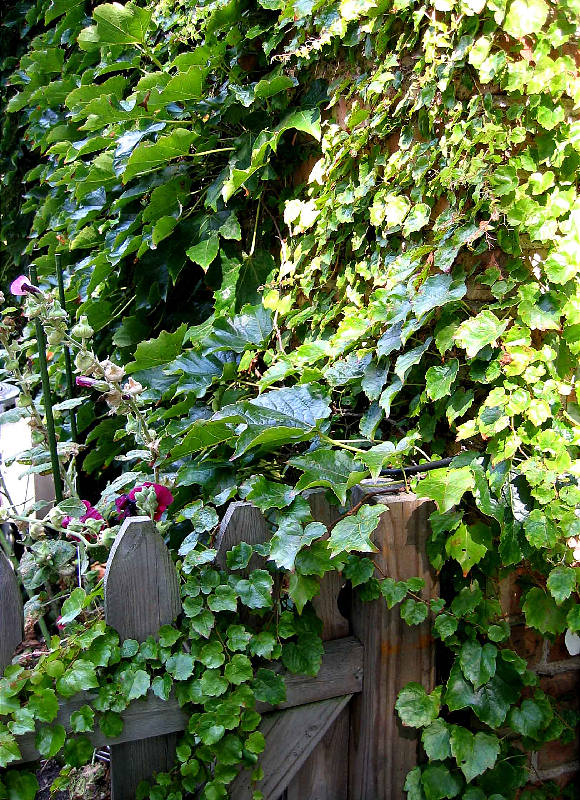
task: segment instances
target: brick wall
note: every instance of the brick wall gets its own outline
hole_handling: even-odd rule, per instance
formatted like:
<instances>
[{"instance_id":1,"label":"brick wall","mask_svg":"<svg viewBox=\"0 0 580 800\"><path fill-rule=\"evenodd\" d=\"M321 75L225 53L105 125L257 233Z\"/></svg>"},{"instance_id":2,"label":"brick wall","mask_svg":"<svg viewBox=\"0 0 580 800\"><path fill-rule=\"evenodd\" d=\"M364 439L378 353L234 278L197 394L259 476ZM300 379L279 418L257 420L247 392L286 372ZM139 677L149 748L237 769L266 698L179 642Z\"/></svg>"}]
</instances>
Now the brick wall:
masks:
<instances>
[{"instance_id":1,"label":"brick wall","mask_svg":"<svg viewBox=\"0 0 580 800\"><path fill-rule=\"evenodd\" d=\"M511 625L511 645L539 677L539 688L558 701L562 708L580 712L580 655L570 656L564 641L564 634L551 641L547 640L525 626L520 610L520 591L515 578L508 583L504 583L503 600L504 608L509 610ZM541 782L553 781L562 788L569 786L575 787L577 797L580 797L580 732L577 728L575 738L572 742L556 741L548 743L540 750L532 754L530 761L530 787Z\"/></svg>"}]
</instances>

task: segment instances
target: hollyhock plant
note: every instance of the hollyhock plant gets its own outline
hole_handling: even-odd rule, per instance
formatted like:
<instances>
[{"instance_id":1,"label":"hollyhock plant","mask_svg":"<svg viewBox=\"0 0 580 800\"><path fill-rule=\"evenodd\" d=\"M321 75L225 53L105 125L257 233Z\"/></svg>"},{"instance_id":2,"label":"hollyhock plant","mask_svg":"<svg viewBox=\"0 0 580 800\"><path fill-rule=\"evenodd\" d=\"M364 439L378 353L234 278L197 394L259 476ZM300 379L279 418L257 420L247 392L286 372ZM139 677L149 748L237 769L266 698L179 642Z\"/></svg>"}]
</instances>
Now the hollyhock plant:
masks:
<instances>
[{"instance_id":1,"label":"hollyhock plant","mask_svg":"<svg viewBox=\"0 0 580 800\"><path fill-rule=\"evenodd\" d=\"M98 510L93 507L88 500L82 500L86 510L86 513L80 517L79 522L84 523L89 519L102 520L103 522L103 527L106 525L103 517ZM67 529L70 523L74 518L70 516L65 516L61 523L61 528ZM86 538L97 537L94 533L90 532ZM69 537L76 538L75 533L71 532Z\"/></svg>"},{"instance_id":2,"label":"hollyhock plant","mask_svg":"<svg viewBox=\"0 0 580 800\"><path fill-rule=\"evenodd\" d=\"M20 275L11 283L10 290L14 296L24 296L28 294L42 294L39 288L31 284L29 278L24 275Z\"/></svg>"},{"instance_id":3,"label":"hollyhock plant","mask_svg":"<svg viewBox=\"0 0 580 800\"><path fill-rule=\"evenodd\" d=\"M157 507L154 516L155 521L159 521L165 511L174 499L172 493L165 487L159 484L151 482L146 482L134 488L127 494L121 495L115 502L118 512L122 519L137 514L136 494L148 487L153 487L154 489L157 501Z\"/></svg>"}]
</instances>

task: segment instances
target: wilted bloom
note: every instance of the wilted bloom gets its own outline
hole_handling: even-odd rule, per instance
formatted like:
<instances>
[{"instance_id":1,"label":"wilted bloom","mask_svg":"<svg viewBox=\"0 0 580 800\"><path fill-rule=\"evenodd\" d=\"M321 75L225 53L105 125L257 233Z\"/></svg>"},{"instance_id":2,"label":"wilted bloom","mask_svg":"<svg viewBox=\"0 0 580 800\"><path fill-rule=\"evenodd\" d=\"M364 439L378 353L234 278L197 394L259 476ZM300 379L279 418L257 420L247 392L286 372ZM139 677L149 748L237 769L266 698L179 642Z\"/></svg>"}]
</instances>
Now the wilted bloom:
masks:
<instances>
[{"instance_id":1,"label":"wilted bloom","mask_svg":"<svg viewBox=\"0 0 580 800\"><path fill-rule=\"evenodd\" d=\"M27 294L33 294L38 295L42 293L39 288L31 284L29 278L24 275L20 275L11 283L10 290L13 295L18 296L24 296Z\"/></svg>"},{"instance_id":2,"label":"wilted bloom","mask_svg":"<svg viewBox=\"0 0 580 800\"><path fill-rule=\"evenodd\" d=\"M136 396L143 392L143 387L140 383L136 381L131 377L129 377L128 381L122 388L124 394L131 396Z\"/></svg>"},{"instance_id":3,"label":"wilted bloom","mask_svg":"<svg viewBox=\"0 0 580 800\"><path fill-rule=\"evenodd\" d=\"M117 383L121 381L125 375L125 371L124 368L107 359L99 363L103 371L106 379L110 382Z\"/></svg>"},{"instance_id":4,"label":"wilted bloom","mask_svg":"<svg viewBox=\"0 0 580 800\"><path fill-rule=\"evenodd\" d=\"M123 397L120 391L116 388L104 393L103 396L107 403L107 404L112 411L116 411L122 403Z\"/></svg>"},{"instance_id":5,"label":"wilted bloom","mask_svg":"<svg viewBox=\"0 0 580 800\"><path fill-rule=\"evenodd\" d=\"M136 515L137 511L136 494L147 487L153 487L157 500L157 507L154 516L155 521L159 521L162 515L174 499L172 493L165 487L159 484L150 482L146 482L134 488L127 494L121 495L115 502L118 512L122 518Z\"/></svg>"},{"instance_id":6,"label":"wilted bloom","mask_svg":"<svg viewBox=\"0 0 580 800\"><path fill-rule=\"evenodd\" d=\"M88 500L82 500L86 510L86 513L80 517L79 522L83 523L90 519L98 520L103 522L102 528L106 525L103 518L99 511L92 506ZM73 520L72 516L65 516L60 524L62 528L67 529ZM96 537L96 535L89 531L86 538ZM77 538L72 530L69 535L72 538Z\"/></svg>"}]
</instances>

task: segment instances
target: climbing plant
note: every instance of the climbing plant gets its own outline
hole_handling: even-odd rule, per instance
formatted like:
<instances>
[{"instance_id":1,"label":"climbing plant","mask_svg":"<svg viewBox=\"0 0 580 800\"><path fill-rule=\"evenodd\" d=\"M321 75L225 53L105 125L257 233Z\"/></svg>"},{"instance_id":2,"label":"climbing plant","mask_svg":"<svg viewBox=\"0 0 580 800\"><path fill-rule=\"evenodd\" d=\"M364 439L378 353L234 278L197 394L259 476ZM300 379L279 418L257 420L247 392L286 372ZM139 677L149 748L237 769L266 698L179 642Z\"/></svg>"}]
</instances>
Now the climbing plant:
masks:
<instances>
[{"instance_id":1,"label":"climbing plant","mask_svg":"<svg viewBox=\"0 0 580 800\"><path fill-rule=\"evenodd\" d=\"M405 787L410 800L513 798L527 779L525 751L573 735L574 716L557 708L510 644L509 610L501 604L500 581L519 579L525 623L546 637L580 632L579 410L575 393L580 347L580 204L578 196L580 80L576 60L580 5L574 0L307 1L152 2L98 5L77 0L40 0L21 9L29 45L9 80L7 114L20 145L7 174L11 187L30 161L25 199L3 227L15 265L30 261L34 273L15 282L19 306L6 304L1 333L7 365L24 389L18 414L31 417L35 441L28 458L32 472L49 469L52 432L38 384L45 351L37 346L41 329L47 333L52 390L64 397L65 349L73 350L78 395L56 405L55 440L66 497L41 525L13 515L26 549L20 568L31 614L41 615L46 581L59 585L61 631L34 668L9 667L0 686L0 766L18 760L17 735L35 729L41 754L65 756L60 786L93 754L85 734L97 721L107 735L119 733L123 708L150 688L164 698L173 689L192 717L173 771L139 796L172 797L197 789L208 799L223 797L240 764L252 764L263 747L254 700L280 701L284 684L264 663L278 657L291 670L315 674L323 651L311 602L325 573L338 569L368 601L382 596L412 626L429 618L450 656L450 673L430 695L418 683L403 688L396 705L402 724L419 728L427 762L410 773ZM122 642L97 618L100 587L92 563L102 559L122 517L137 510L156 517L174 550L182 580L183 619L153 643ZM446 599L423 602L420 582L374 576L372 535L384 506L367 504L347 513L352 486L387 469L440 461L444 464L411 482L417 495L434 500L428 556L448 587ZM266 513L273 537L259 550L267 565L241 580L253 550L242 544L230 553L225 573L213 568L212 536L225 502L247 498ZM95 688L98 700L78 711L73 738L53 724L59 698ZM304 491L324 488L345 513L331 531L312 520ZM0 780L0 797L33 798L35 777L11 767ZM107 485L95 508L77 496L88 472ZM64 260L66 311L56 297L55 254ZM30 224L25 252L20 250L21 220ZM71 444L71 409L75 414L80 440ZM247 625L235 614L241 604L251 611Z\"/></svg>"}]
</instances>

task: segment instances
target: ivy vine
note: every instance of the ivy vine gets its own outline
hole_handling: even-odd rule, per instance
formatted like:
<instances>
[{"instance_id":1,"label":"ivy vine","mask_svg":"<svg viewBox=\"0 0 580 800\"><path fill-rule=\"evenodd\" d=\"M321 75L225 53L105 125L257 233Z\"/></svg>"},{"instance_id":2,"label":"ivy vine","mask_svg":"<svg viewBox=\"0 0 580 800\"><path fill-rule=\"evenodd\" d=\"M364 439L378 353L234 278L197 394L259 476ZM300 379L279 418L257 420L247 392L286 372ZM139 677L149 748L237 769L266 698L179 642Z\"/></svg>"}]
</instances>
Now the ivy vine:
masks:
<instances>
[{"instance_id":1,"label":"ivy vine","mask_svg":"<svg viewBox=\"0 0 580 800\"><path fill-rule=\"evenodd\" d=\"M119 734L123 709L150 689L163 699L173 690L191 718L174 769L138 794L158 800L196 791L207 800L225 797L240 765L253 765L264 746L255 701L280 702L285 685L266 662L280 659L289 670L315 675L322 652L319 624L311 605L323 574L338 570L366 600L382 597L410 626L432 618L434 635L449 649L450 673L433 692L413 683L401 691L395 707L404 725L420 729L426 762L408 774L408 800L510 800L528 780L526 752L573 735L576 716L557 707L510 643L509 609L501 607L500 581L520 579L525 624L547 638L580 632L580 414L576 394L580 345L580 267L578 1L533 0L227 0L93 4L80 0L40 0L14 5L8 23L22 34L2 63L8 122L2 140L6 194L4 277L14 279L30 262L37 274L13 283L19 300L5 300L0 333L6 370L21 386L20 406L0 420L30 419L34 446L24 459L31 473L50 470L50 427L38 372L46 359L33 325L38 319L47 336L50 380L56 398L67 398L65 352L73 352L77 394L54 405L60 467L67 496L42 523L5 509L19 532L5 550L24 549L19 568L30 618L58 627L38 663L8 667L0 687L0 799L33 800L35 775L10 765L20 758L16 736L34 731L41 755L64 757L59 788L93 755L86 733L98 724L105 735ZM183 616L154 642L123 641L101 621L98 569L124 515L136 509L156 519L174 552L181 578ZM354 485L397 467L418 496L434 500L428 556L451 589L448 597L425 603L420 582L374 576L372 535L384 506L364 504L329 530L312 517L304 492L321 487L345 511ZM213 538L223 506L236 497L253 502L267 515L272 539L256 549L266 565L241 579L254 550L243 543L229 553L227 571L213 567ZM75 714L73 738L54 722L59 700L90 688L97 698ZM64 259L66 308L59 302L55 255ZM410 479L404 469L443 460L444 465ZM71 414L75 415L80 441L71 441ZM80 503L97 481L103 493Z\"/></svg>"}]
</instances>

